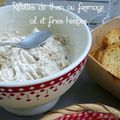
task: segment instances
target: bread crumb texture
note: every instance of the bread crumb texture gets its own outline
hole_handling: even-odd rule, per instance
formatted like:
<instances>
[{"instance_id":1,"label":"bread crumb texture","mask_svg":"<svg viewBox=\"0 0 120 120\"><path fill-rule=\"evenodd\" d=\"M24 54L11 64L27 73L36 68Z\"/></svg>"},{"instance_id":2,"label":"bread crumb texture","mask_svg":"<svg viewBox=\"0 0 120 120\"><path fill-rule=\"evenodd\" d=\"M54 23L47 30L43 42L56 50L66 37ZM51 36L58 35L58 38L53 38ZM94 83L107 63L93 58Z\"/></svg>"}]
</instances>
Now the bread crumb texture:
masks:
<instances>
[{"instance_id":1,"label":"bread crumb texture","mask_svg":"<svg viewBox=\"0 0 120 120\"><path fill-rule=\"evenodd\" d=\"M120 42L119 44L117 43L113 44L112 44L107 47L104 52L102 59L102 65L110 72L118 78L120 79Z\"/></svg>"},{"instance_id":2,"label":"bread crumb texture","mask_svg":"<svg viewBox=\"0 0 120 120\"><path fill-rule=\"evenodd\" d=\"M104 37L103 41L103 45L105 48L109 46L111 44L118 42L120 42L120 29L114 29L112 30Z\"/></svg>"}]
</instances>

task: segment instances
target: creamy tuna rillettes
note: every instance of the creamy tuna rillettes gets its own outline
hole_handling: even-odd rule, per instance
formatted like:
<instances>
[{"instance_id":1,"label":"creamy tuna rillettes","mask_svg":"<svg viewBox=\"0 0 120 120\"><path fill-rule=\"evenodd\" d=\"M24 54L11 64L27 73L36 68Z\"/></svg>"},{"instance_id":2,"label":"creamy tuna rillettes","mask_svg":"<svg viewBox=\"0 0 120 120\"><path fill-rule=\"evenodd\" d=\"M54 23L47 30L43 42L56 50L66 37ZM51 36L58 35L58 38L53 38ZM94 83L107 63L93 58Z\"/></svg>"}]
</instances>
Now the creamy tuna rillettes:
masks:
<instances>
[{"instance_id":1,"label":"creamy tuna rillettes","mask_svg":"<svg viewBox=\"0 0 120 120\"><path fill-rule=\"evenodd\" d=\"M0 81L8 82L11 81L21 81L32 80L36 79L53 74L63 69L69 65L70 63L69 59L66 53L66 48L65 39L66 37L62 35L54 35L50 37L49 37L46 43L43 45L39 47L32 49L23 49L14 47L6 46L3 47L2 45L0 48ZM20 41L26 37L17 36L17 34L15 33L11 33L7 32L5 33L1 33L0 36L0 42L7 42L11 40L14 41Z\"/></svg>"}]
</instances>

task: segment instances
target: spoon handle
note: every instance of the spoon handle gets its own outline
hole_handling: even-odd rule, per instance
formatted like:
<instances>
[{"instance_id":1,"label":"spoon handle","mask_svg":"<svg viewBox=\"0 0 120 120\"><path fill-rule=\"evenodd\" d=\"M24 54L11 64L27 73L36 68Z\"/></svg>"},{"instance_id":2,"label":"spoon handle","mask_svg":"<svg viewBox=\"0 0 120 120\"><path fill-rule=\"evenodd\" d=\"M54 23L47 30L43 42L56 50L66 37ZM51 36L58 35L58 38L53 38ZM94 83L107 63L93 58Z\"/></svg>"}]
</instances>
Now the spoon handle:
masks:
<instances>
[{"instance_id":1,"label":"spoon handle","mask_svg":"<svg viewBox=\"0 0 120 120\"><path fill-rule=\"evenodd\" d=\"M0 43L0 46L8 46L6 45L14 46L18 45L18 42L7 42L3 43Z\"/></svg>"}]
</instances>

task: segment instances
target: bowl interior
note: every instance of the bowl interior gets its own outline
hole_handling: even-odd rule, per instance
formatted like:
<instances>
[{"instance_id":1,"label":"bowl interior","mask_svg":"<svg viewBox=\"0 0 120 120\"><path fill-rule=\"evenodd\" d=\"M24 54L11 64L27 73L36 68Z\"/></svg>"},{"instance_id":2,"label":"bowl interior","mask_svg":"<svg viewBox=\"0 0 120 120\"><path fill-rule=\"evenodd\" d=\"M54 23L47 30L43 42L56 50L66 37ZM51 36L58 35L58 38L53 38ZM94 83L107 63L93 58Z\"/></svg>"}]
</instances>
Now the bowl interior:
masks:
<instances>
[{"instance_id":1,"label":"bowl interior","mask_svg":"<svg viewBox=\"0 0 120 120\"><path fill-rule=\"evenodd\" d=\"M31 4L31 5L35 6L36 10L24 10L18 11L12 6L8 6L0 8L0 17L3 19L0 19L0 33L7 30L9 31L11 29L18 31L20 35L26 35L28 34L36 27L41 30L49 30L53 33L63 34L69 37L68 51L67 49L67 51L72 64L70 65L72 66L68 66L68 69L66 68L66 72L72 69L82 61L86 56L87 55L91 45L91 36L90 32L86 24L81 23L79 26L74 23L75 24L70 24L66 22L66 18L67 16L69 20L81 20L78 16L66 10L50 10L49 6L46 7L46 10L40 11L42 10L38 10L38 4L35 5ZM51 27L48 27L48 25L50 17L51 17L51 21L56 19L60 19L65 23L61 24L52 24ZM36 23L38 24L30 24L30 20L33 19L35 19L35 17L37 18ZM41 24L40 21L44 16L46 19L46 24ZM62 75L65 71L63 72L61 72ZM76 64L73 63L77 62L76 63ZM52 18L53 16L53 20Z\"/></svg>"},{"instance_id":2,"label":"bowl interior","mask_svg":"<svg viewBox=\"0 0 120 120\"><path fill-rule=\"evenodd\" d=\"M76 19L76 16L66 11L60 10L50 10L48 6L46 9L47 10L40 11L42 10L37 10L38 5L34 5L36 6L36 10L24 10L18 11L13 7L12 9L12 6L3 8L0 11L0 17L3 19L0 19L0 32L7 31L5 30L11 29L19 31L20 34L22 35L26 35L30 33L32 33L31 32L35 26L41 30L44 30L49 29L52 33L56 33L63 34L69 36L70 40L70 46L68 50L68 53L71 61L74 62L83 52L86 47L87 42L88 44L88 39L86 33L85 26L82 24L79 25L81 26L78 26L74 24L67 24L66 21L66 17L67 17L71 20ZM51 27L48 27L48 22L50 22L50 16L51 18L51 22L56 19L60 19L65 22L62 24L51 24ZM39 20L43 18L43 16L48 19L46 21L47 24L41 24ZM30 24L30 20L37 18L37 24Z\"/></svg>"}]
</instances>

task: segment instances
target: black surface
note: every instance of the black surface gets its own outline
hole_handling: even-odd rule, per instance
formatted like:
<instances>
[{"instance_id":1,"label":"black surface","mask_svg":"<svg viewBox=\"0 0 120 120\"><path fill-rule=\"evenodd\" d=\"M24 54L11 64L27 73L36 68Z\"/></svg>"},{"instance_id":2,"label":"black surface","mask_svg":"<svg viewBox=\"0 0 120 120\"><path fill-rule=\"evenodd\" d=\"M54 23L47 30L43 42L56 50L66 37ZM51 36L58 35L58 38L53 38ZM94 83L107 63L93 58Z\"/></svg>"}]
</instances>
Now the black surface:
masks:
<instances>
[{"instance_id":1,"label":"black surface","mask_svg":"<svg viewBox=\"0 0 120 120\"><path fill-rule=\"evenodd\" d=\"M119 109L120 107L120 101L115 97L111 94L95 83L91 80L90 80L88 75L87 74L85 70L84 70L80 77L79 78L76 82L72 87L72 88L68 90L68 92L63 95L57 104L53 109L61 108L69 105L80 103L102 103ZM16 116L9 113L1 108L0 109L0 120L37 120L42 117L40 116L46 115L44 114L35 116L25 117Z\"/></svg>"}]
</instances>

